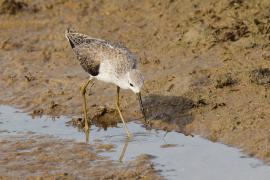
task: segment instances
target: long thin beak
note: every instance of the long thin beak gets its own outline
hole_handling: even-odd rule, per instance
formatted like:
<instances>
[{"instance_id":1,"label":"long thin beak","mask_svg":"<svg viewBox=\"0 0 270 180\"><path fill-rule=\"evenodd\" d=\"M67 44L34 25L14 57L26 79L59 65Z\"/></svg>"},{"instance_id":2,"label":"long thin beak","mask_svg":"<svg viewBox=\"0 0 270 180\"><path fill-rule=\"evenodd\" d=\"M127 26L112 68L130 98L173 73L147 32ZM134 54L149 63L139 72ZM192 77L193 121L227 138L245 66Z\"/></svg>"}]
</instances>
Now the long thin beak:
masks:
<instances>
[{"instance_id":1,"label":"long thin beak","mask_svg":"<svg viewBox=\"0 0 270 180\"><path fill-rule=\"evenodd\" d=\"M140 108L144 118L145 122L147 122L146 119L146 117L144 109L142 102L141 93L139 93L141 92L137 93L137 96L140 104Z\"/></svg>"}]
</instances>

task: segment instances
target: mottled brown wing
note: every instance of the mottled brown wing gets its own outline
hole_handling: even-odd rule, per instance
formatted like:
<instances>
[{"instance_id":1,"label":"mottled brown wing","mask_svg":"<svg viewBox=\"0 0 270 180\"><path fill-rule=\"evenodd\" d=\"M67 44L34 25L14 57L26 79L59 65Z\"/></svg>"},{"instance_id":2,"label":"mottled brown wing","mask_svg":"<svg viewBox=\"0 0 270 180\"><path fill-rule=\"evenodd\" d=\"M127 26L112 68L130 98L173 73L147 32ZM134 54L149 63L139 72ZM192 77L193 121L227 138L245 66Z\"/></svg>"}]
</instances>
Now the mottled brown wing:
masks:
<instances>
[{"instance_id":1,"label":"mottled brown wing","mask_svg":"<svg viewBox=\"0 0 270 180\"><path fill-rule=\"evenodd\" d=\"M73 49L77 58L79 61L84 70L93 76L97 76L99 74L100 60L96 51L90 47L85 46L85 44L81 44L83 45L75 46Z\"/></svg>"},{"instance_id":2,"label":"mottled brown wing","mask_svg":"<svg viewBox=\"0 0 270 180\"><path fill-rule=\"evenodd\" d=\"M121 70L126 67L129 66L133 66L130 68L136 68L136 58L125 46L120 43L116 43L105 40L93 38L87 35L75 32L76 31L67 30L65 35L66 37L69 41L70 45L74 51L80 63L84 70L93 76L97 76L99 73L101 58L105 56L109 57L112 60L119 60L117 61L121 62L121 60L126 59L125 63L117 67Z\"/></svg>"}]
</instances>

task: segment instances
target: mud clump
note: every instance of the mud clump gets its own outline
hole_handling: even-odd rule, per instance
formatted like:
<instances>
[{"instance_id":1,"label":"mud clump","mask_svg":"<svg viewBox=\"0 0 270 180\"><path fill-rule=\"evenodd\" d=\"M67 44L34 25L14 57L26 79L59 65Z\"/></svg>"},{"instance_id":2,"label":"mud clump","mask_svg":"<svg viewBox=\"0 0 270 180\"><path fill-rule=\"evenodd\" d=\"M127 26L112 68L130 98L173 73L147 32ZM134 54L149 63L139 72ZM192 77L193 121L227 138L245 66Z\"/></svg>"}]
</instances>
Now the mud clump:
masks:
<instances>
[{"instance_id":1,"label":"mud clump","mask_svg":"<svg viewBox=\"0 0 270 180\"><path fill-rule=\"evenodd\" d=\"M164 144L159 147L163 148L167 148L176 147L179 145L175 144Z\"/></svg>"},{"instance_id":2,"label":"mud clump","mask_svg":"<svg viewBox=\"0 0 270 180\"><path fill-rule=\"evenodd\" d=\"M201 98L199 99L195 102L194 101L193 107L195 108L202 107L208 105L208 103L205 99Z\"/></svg>"},{"instance_id":3,"label":"mud clump","mask_svg":"<svg viewBox=\"0 0 270 180\"><path fill-rule=\"evenodd\" d=\"M119 120L119 116L117 110L113 108L111 108L104 106L99 106L95 111L95 112L91 119L92 123L96 125L95 126L103 128L105 130L107 130L108 127L116 127L118 122L120 122Z\"/></svg>"},{"instance_id":4,"label":"mud clump","mask_svg":"<svg viewBox=\"0 0 270 180\"><path fill-rule=\"evenodd\" d=\"M67 122L66 121L66 125L70 125L76 127L80 128L78 129L83 129L84 125L84 119L80 117L76 118L73 118Z\"/></svg>"},{"instance_id":5,"label":"mud clump","mask_svg":"<svg viewBox=\"0 0 270 180\"><path fill-rule=\"evenodd\" d=\"M35 78L31 73L28 73L28 74L24 76L28 82L36 80L36 76Z\"/></svg>"},{"instance_id":6,"label":"mud clump","mask_svg":"<svg viewBox=\"0 0 270 180\"><path fill-rule=\"evenodd\" d=\"M250 79L252 83L255 83L259 85L269 85L270 83L270 69L268 68L259 68L261 69L256 69L251 72L250 75Z\"/></svg>"},{"instance_id":7,"label":"mud clump","mask_svg":"<svg viewBox=\"0 0 270 180\"><path fill-rule=\"evenodd\" d=\"M270 34L270 20L268 19L264 21L263 20L255 19L254 20L255 25L259 28L258 29L259 33L264 34Z\"/></svg>"},{"instance_id":8,"label":"mud clump","mask_svg":"<svg viewBox=\"0 0 270 180\"><path fill-rule=\"evenodd\" d=\"M24 11L28 6L29 5L23 2L12 0L7 0L3 1L3 2L0 7L0 14L7 14L14 15L21 11Z\"/></svg>"},{"instance_id":9,"label":"mud clump","mask_svg":"<svg viewBox=\"0 0 270 180\"><path fill-rule=\"evenodd\" d=\"M243 37L247 37L249 32L248 27L247 25L242 22L238 22L230 26L222 27L215 30L214 34L216 41L221 42L232 41L236 41Z\"/></svg>"},{"instance_id":10,"label":"mud clump","mask_svg":"<svg viewBox=\"0 0 270 180\"><path fill-rule=\"evenodd\" d=\"M104 106L100 106L96 108L94 113L88 120L88 122L94 124L95 126L103 128L105 130L109 127L116 127L118 122L119 122L118 114L115 109L109 108ZM69 122L68 120L67 125L71 125L80 129L83 129L84 127L85 122L83 118L79 117L80 118L72 118Z\"/></svg>"},{"instance_id":11,"label":"mud clump","mask_svg":"<svg viewBox=\"0 0 270 180\"><path fill-rule=\"evenodd\" d=\"M33 110L31 114L30 114L32 118L37 117L35 116L40 116L41 117L43 115L44 111L44 109L40 108Z\"/></svg>"},{"instance_id":12,"label":"mud clump","mask_svg":"<svg viewBox=\"0 0 270 180\"><path fill-rule=\"evenodd\" d=\"M229 73L230 74L226 74L221 76L217 79L215 87L218 88L223 88L228 86L232 86L236 84L237 82L237 80L231 77L233 76Z\"/></svg>"},{"instance_id":13,"label":"mud clump","mask_svg":"<svg viewBox=\"0 0 270 180\"><path fill-rule=\"evenodd\" d=\"M58 104L53 101L51 101L49 107L50 110L52 110L59 106L59 104Z\"/></svg>"},{"instance_id":14,"label":"mud clump","mask_svg":"<svg viewBox=\"0 0 270 180\"><path fill-rule=\"evenodd\" d=\"M211 108L213 109L217 109L217 108L226 106L226 103L217 103Z\"/></svg>"},{"instance_id":15,"label":"mud clump","mask_svg":"<svg viewBox=\"0 0 270 180\"><path fill-rule=\"evenodd\" d=\"M92 120L96 121L102 117L103 116L107 114L113 113L117 111L116 110L111 108L109 108L105 106L101 106L97 108L96 113L95 111L93 118L92 116Z\"/></svg>"},{"instance_id":16,"label":"mud clump","mask_svg":"<svg viewBox=\"0 0 270 180\"><path fill-rule=\"evenodd\" d=\"M233 7L237 6L237 7L241 5L242 5L243 1L241 0L229 0L229 5L231 6L235 6Z\"/></svg>"}]
</instances>

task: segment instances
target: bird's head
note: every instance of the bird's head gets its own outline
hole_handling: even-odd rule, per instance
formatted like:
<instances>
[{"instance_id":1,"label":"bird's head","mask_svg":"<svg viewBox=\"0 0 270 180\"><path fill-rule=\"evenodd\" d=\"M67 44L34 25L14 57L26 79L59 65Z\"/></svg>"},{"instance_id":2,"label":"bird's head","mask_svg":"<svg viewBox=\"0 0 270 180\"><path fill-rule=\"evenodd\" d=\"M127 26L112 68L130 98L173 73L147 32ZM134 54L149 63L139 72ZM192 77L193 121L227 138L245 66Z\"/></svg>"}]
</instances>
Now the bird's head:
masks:
<instances>
[{"instance_id":1,"label":"bird's head","mask_svg":"<svg viewBox=\"0 0 270 180\"><path fill-rule=\"evenodd\" d=\"M144 82L144 78L140 71L136 69L132 69L132 70L128 72L128 83L129 89L131 89L135 94L140 93L141 89L143 86Z\"/></svg>"},{"instance_id":2,"label":"bird's head","mask_svg":"<svg viewBox=\"0 0 270 180\"><path fill-rule=\"evenodd\" d=\"M139 101L141 110L144 118L145 122L147 122L146 119L146 117L142 101L141 94L141 90L143 86L144 82L144 78L140 71L135 69L132 69L132 70L128 72L128 83L129 89L131 89L135 94L136 92L137 97Z\"/></svg>"}]
</instances>

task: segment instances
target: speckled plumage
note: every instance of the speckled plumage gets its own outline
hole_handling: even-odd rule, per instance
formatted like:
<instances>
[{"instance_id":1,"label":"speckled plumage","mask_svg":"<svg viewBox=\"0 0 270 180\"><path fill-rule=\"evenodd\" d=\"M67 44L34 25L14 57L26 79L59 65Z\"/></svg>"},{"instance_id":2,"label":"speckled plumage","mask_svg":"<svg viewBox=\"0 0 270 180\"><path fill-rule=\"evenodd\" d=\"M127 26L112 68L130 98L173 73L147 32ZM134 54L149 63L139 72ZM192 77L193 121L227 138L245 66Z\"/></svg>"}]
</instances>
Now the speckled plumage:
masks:
<instances>
[{"instance_id":1,"label":"speckled plumage","mask_svg":"<svg viewBox=\"0 0 270 180\"><path fill-rule=\"evenodd\" d=\"M115 43L105 40L93 38L87 35L75 32L76 31L67 30L65 35L69 42L71 47L84 70L90 74L90 78L81 88L81 92L83 96L84 117L85 121L85 129L88 130L89 129L88 125L87 116L86 99L85 95L88 84L94 79L103 80L101 81L113 83L117 85L117 93L116 104L117 110L124 125L128 137L131 137L120 110L119 105L120 107L119 96L120 88L125 89L130 89L137 94L140 104L142 113L146 122L145 112L142 103L141 95L140 91L143 86L144 78L140 71L136 69L137 63L137 59L126 47L119 43Z\"/></svg>"},{"instance_id":2,"label":"speckled plumage","mask_svg":"<svg viewBox=\"0 0 270 180\"><path fill-rule=\"evenodd\" d=\"M136 69L137 59L128 49L121 44L99 39L93 38L87 35L68 30L66 33L66 36L76 56L84 70L92 76L98 76L95 78L102 80L107 81L105 77L109 75L113 80L119 79L123 76L129 71L133 69Z\"/></svg>"}]
</instances>

